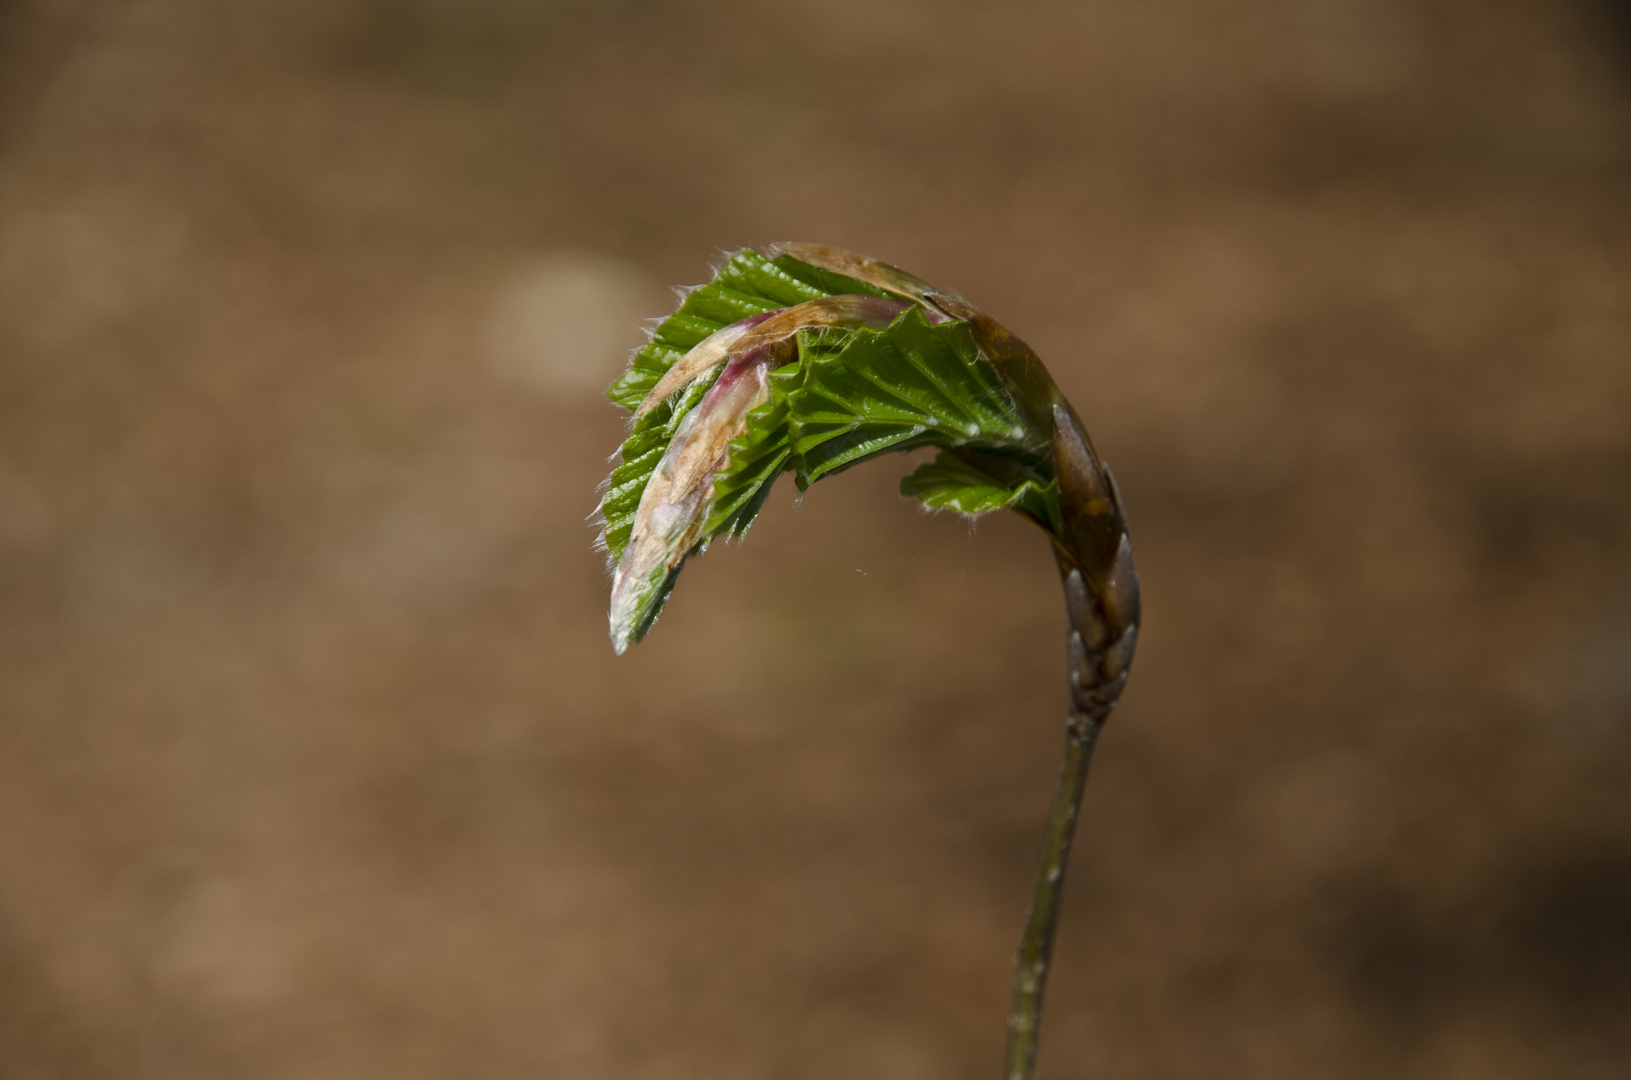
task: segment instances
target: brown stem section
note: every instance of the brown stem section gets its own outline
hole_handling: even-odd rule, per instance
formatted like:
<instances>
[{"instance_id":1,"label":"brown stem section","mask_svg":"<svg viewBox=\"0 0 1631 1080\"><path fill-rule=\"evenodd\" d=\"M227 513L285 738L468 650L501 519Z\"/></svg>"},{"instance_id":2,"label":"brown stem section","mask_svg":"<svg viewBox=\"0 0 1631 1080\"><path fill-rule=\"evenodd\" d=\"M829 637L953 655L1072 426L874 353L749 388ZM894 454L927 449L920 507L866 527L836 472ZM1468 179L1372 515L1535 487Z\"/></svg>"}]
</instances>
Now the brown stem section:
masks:
<instances>
[{"instance_id":1,"label":"brown stem section","mask_svg":"<svg viewBox=\"0 0 1631 1080\"><path fill-rule=\"evenodd\" d=\"M1067 728L1066 752L1049 817L1041 865L1017 960L1012 1005L1009 1018L1009 1036L1005 1077L1009 1080L1031 1080L1034 1076L1043 996L1059 914L1066 869L1094 745L1102 722L1074 713Z\"/></svg>"}]
</instances>

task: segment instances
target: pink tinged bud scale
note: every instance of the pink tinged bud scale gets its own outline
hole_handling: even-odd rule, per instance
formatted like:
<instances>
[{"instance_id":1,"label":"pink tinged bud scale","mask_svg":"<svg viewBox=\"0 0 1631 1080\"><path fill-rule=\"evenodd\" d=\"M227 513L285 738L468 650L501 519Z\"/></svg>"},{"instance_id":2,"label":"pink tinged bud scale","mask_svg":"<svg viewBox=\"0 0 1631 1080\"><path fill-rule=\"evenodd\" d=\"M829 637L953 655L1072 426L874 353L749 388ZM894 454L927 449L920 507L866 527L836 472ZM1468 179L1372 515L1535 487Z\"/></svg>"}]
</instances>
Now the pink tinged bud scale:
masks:
<instances>
[{"instance_id":1,"label":"pink tinged bud scale","mask_svg":"<svg viewBox=\"0 0 1631 1080\"><path fill-rule=\"evenodd\" d=\"M966 317L964 309L972 310L966 302L955 296L941 292L922 280L897 267L866 256L824 245L794 242L775 242L767 248L772 255L787 255L813 266L839 273L898 296L907 297L923 307L930 322L935 324Z\"/></svg>"},{"instance_id":2,"label":"pink tinged bud scale","mask_svg":"<svg viewBox=\"0 0 1631 1080\"><path fill-rule=\"evenodd\" d=\"M748 317L731 324L712 334L687 352L665 373L636 410L633 418L638 420L675 392L731 357L733 349L752 328L778 313L773 311Z\"/></svg>"},{"instance_id":3,"label":"pink tinged bud scale","mask_svg":"<svg viewBox=\"0 0 1631 1080\"><path fill-rule=\"evenodd\" d=\"M647 483L636 512L629 543L614 572L610 616L611 637L619 654L638 636L653 607L664 597L666 582L699 543L714 498L713 477L729 465L729 443L745 432L748 414L769 397L768 371L779 365L791 347L791 338L777 344L764 346L732 359L701 401L682 421Z\"/></svg>"}]
</instances>

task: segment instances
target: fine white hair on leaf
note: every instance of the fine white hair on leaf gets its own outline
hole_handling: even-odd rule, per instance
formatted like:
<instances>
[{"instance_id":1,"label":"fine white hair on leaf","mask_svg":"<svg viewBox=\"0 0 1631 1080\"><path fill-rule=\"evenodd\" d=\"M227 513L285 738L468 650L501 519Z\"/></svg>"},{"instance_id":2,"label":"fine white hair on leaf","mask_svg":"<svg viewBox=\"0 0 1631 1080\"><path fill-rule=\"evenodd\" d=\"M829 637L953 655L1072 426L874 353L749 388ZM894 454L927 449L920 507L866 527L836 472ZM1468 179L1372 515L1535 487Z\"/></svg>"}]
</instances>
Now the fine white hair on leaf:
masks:
<instances>
[{"instance_id":1,"label":"fine white hair on leaf","mask_svg":"<svg viewBox=\"0 0 1631 1080\"><path fill-rule=\"evenodd\" d=\"M722 249L717 256L717 261L709 263L710 271L710 281L717 277L721 270L734 259L749 249L745 247L741 247L734 249Z\"/></svg>"}]
</instances>

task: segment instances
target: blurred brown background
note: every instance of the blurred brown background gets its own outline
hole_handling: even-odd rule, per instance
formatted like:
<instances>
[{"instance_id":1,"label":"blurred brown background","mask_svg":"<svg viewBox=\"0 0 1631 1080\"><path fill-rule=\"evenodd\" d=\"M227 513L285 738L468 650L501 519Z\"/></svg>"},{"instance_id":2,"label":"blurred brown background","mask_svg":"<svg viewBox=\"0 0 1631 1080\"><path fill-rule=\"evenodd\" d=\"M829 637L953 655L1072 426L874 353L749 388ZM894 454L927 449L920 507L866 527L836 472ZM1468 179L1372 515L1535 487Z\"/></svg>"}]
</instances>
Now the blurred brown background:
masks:
<instances>
[{"instance_id":1,"label":"blurred brown background","mask_svg":"<svg viewBox=\"0 0 1631 1080\"><path fill-rule=\"evenodd\" d=\"M1010 968L1062 735L1062 611L1046 545L1019 521L925 516L894 493L906 460L846 473L795 504L781 491L749 540L693 564L651 640L615 660L605 636L606 577L586 519L624 421L598 394L674 284L702 281L719 250L790 237L862 249L967 294L1037 346L1091 425L1127 496L1146 590L1147 629L1130 688L1095 763L1042 1051L1048 1078L1624 1078L1631 1057L1631 20L1586 0L1288 0L1115 2L355 0L0 4L0 1076L7 1078L983 1078L997 1075Z\"/></svg>"}]
</instances>

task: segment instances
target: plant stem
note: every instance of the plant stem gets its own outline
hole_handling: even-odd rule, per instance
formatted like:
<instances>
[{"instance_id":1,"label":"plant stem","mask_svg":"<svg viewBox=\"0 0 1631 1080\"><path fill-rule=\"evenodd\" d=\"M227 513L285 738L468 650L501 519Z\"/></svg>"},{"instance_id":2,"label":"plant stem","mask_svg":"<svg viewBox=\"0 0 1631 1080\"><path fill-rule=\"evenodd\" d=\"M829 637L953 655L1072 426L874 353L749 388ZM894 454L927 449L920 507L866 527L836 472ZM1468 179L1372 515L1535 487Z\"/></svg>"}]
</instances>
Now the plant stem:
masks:
<instances>
[{"instance_id":1,"label":"plant stem","mask_svg":"<svg viewBox=\"0 0 1631 1080\"><path fill-rule=\"evenodd\" d=\"M1065 873L1094 746L1103 721L1073 709L1067 725L1065 756L1048 821L1040 867L1026 926L1017 957L1013 999L1009 1020L1006 1080L1034 1080L1043 996L1061 904Z\"/></svg>"},{"instance_id":2,"label":"plant stem","mask_svg":"<svg viewBox=\"0 0 1631 1080\"><path fill-rule=\"evenodd\" d=\"M1095 742L1125 685L1136 642L1141 611L1140 589L1118 494L1110 474L1094 454L1078 419L1062 397L1053 401L1053 463L1059 486L1061 520L1050 530L1064 593L1068 627L1066 643L1070 704L1064 760L1048 820L1038 878L1017 957L1005 1073L1006 1080L1034 1080L1043 997L1059 915L1068 860Z\"/></svg>"}]
</instances>

